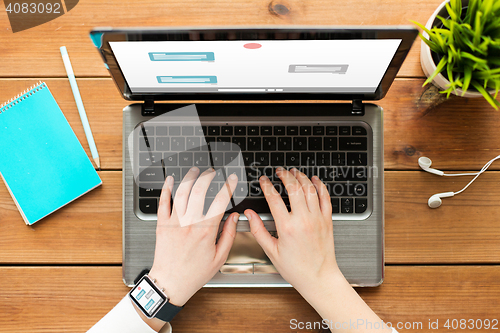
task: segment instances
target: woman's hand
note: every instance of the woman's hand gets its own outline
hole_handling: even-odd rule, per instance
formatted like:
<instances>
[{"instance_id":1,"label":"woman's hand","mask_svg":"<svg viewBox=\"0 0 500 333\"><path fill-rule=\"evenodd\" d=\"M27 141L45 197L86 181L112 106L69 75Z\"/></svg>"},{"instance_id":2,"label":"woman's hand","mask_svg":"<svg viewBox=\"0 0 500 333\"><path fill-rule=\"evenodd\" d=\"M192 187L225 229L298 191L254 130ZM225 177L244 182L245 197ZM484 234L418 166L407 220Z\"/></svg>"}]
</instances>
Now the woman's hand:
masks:
<instances>
[{"instance_id":1,"label":"woman's hand","mask_svg":"<svg viewBox=\"0 0 500 333\"><path fill-rule=\"evenodd\" d=\"M199 169L194 166L186 175L175 194L173 209L171 205L171 195L174 183L173 178L168 176L163 187L160 199L156 236L156 245L154 263L149 275L157 280L157 284L164 289L172 304L182 306L205 284L211 279L225 262L233 243L236 232L236 226L239 216L238 212L231 214L226 221L217 244L216 240L221 220L237 183L237 176L233 174L228 177L225 185L219 192L205 215L203 213L206 192L216 172L212 169L207 170L198 177Z\"/></svg>"},{"instance_id":2,"label":"woman's hand","mask_svg":"<svg viewBox=\"0 0 500 333\"><path fill-rule=\"evenodd\" d=\"M335 257L332 218L332 210L328 190L318 177L313 177L311 182L306 175L294 168L289 171L279 167L276 172L287 190L290 202L291 212L288 211L280 195L266 176L260 177L260 184L269 206L275 222L279 238L272 237L255 211L248 209L244 212L249 221L252 233L281 275L301 293L308 292L312 283L318 285L323 281L328 281L337 275L341 275Z\"/></svg>"}]
</instances>

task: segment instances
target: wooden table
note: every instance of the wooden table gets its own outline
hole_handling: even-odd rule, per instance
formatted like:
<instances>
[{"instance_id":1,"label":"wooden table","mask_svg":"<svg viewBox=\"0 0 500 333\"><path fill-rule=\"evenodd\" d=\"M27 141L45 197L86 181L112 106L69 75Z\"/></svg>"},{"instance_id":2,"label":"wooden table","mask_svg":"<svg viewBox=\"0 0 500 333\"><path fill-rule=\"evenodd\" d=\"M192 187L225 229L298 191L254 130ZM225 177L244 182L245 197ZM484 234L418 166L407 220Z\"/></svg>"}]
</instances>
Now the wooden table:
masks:
<instances>
[{"instance_id":1,"label":"wooden table","mask_svg":"<svg viewBox=\"0 0 500 333\"><path fill-rule=\"evenodd\" d=\"M41 79L47 83L86 151L90 153L59 52L59 46L67 46L101 157L103 185L75 202L33 226L25 225L4 184L0 182L0 332L85 332L114 306L128 291L121 279L122 108L128 104L118 93L88 35L89 30L96 26L164 26L308 24L319 25L390 25L409 24L410 18L424 23L442 0L300 1L239 0L169 1L82 0L72 11L46 24L13 34L3 7L0 16L0 100L7 100ZM460 196L445 200L441 208L432 211L426 204L428 197L435 193L461 189L471 177L445 179L420 171L416 161L421 155L430 157L438 169L477 171L490 159L500 154L500 112L494 110L483 100L453 98L446 102L432 86L421 88L424 78L419 62L420 40L414 46L386 98L379 103L385 110L385 219L386 280L379 288L359 288L358 292L383 320L413 327L407 332L427 330L429 322L439 321L439 331L448 331L444 326L447 319L500 319L500 163L495 164ZM319 317L294 289L204 289L197 293L172 323L175 332L290 332L290 320L319 321Z\"/></svg>"}]
</instances>

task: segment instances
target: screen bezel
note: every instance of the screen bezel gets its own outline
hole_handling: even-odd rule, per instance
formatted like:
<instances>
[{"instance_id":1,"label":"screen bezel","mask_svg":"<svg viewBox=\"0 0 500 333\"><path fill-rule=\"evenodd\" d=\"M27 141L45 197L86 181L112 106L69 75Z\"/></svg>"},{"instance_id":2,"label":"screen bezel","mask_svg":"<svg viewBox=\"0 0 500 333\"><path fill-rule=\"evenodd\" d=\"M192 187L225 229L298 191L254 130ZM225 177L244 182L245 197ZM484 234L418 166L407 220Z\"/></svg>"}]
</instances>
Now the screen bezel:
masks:
<instances>
[{"instance_id":1,"label":"screen bezel","mask_svg":"<svg viewBox=\"0 0 500 333\"><path fill-rule=\"evenodd\" d=\"M150 319L155 317L155 316L160 310L163 306L168 300L168 299L156 286L150 278L146 275L144 275L131 290L129 293L129 297L134 303L142 312L146 317ZM148 314L148 310L144 309L144 308L132 295L133 291L138 287L143 280L146 280L148 283L152 288L163 300L163 301L151 315Z\"/></svg>"},{"instance_id":2,"label":"screen bezel","mask_svg":"<svg viewBox=\"0 0 500 333\"><path fill-rule=\"evenodd\" d=\"M367 27L360 28L354 27L309 27L230 28L191 28L111 29L97 28L90 32L91 38L98 49L111 75L124 98L131 101L154 100L173 100L177 101L190 100L339 100L379 100L385 96L405 59L419 31L411 26ZM109 42L132 41L191 41L228 40L329 40L332 39L400 39L401 42L397 50L375 92L371 93L354 94L346 93L278 93L272 92L250 93L213 92L207 93L173 93L133 93L130 88L111 48Z\"/></svg>"}]
</instances>

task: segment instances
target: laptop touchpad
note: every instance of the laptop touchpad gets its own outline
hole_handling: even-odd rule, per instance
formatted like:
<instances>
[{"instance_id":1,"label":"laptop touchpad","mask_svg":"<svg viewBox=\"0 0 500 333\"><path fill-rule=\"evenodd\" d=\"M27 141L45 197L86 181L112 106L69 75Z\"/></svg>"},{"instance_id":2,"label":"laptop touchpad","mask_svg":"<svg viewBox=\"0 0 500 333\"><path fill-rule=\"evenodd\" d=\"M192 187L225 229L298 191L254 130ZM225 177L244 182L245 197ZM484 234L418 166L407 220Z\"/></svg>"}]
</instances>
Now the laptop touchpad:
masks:
<instances>
[{"instance_id":1,"label":"laptop touchpad","mask_svg":"<svg viewBox=\"0 0 500 333\"><path fill-rule=\"evenodd\" d=\"M224 274L277 274L276 270L267 256L261 247L250 232L237 232L234 242L227 259L226 263L222 267L220 271Z\"/></svg>"}]
</instances>

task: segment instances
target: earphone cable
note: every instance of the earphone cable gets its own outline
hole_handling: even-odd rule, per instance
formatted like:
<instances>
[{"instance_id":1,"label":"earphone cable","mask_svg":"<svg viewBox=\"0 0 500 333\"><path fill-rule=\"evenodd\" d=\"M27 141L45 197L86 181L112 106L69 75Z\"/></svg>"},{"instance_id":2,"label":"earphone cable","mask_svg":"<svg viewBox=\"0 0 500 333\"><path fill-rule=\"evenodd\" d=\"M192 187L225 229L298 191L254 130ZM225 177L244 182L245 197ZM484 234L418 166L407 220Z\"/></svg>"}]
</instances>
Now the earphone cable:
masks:
<instances>
[{"instance_id":1,"label":"earphone cable","mask_svg":"<svg viewBox=\"0 0 500 333\"><path fill-rule=\"evenodd\" d=\"M483 166L483 167L476 175L464 188L459 191L454 193L456 195L466 190L479 176L489 168L494 161L500 159L500 155L491 160Z\"/></svg>"}]
</instances>

